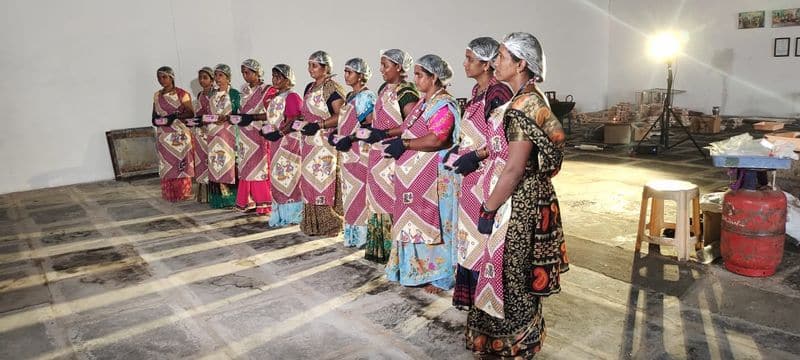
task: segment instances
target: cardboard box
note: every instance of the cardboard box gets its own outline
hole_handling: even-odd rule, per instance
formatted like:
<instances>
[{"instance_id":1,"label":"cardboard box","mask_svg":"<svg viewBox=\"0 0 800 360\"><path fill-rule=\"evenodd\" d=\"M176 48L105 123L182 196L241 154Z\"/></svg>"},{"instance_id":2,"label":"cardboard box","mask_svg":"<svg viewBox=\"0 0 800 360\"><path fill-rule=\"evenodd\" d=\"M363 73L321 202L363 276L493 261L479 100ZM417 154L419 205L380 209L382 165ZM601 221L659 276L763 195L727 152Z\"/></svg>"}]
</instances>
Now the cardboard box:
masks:
<instances>
[{"instance_id":1,"label":"cardboard box","mask_svg":"<svg viewBox=\"0 0 800 360\"><path fill-rule=\"evenodd\" d=\"M608 123L604 125L604 144L629 144L631 140L632 133L630 124L616 124Z\"/></svg>"},{"instance_id":2,"label":"cardboard box","mask_svg":"<svg viewBox=\"0 0 800 360\"><path fill-rule=\"evenodd\" d=\"M633 125L632 123L633 137L633 141L641 141L650 128L651 128L652 124L642 123L634 123ZM648 133L648 138L652 135L652 131L649 135Z\"/></svg>"},{"instance_id":3,"label":"cardboard box","mask_svg":"<svg viewBox=\"0 0 800 360\"><path fill-rule=\"evenodd\" d=\"M755 130L764 131L773 131L782 129L784 126L784 124L780 122L773 122L764 121L753 124L753 126Z\"/></svg>"},{"instance_id":4,"label":"cardboard box","mask_svg":"<svg viewBox=\"0 0 800 360\"><path fill-rule=\"evenodd\" d=\"M718 116L698 116L696 117L690 117L690 130L692 133L711 134L719 133L721 130L721 118Z\"/></svg>"},{"instance_id":5,"label":"cardboard box","mask_svg":"<svg viewBox=\"0 0 800 360\"><path fill-rule=\"evenodd\" d=\"M783 132L779 133L776 133L765 135L765 138L770 141L777 141L775 140L790 142L795 144L795 152L800 152L800 132Z\"/></svg>"}]
</instances>

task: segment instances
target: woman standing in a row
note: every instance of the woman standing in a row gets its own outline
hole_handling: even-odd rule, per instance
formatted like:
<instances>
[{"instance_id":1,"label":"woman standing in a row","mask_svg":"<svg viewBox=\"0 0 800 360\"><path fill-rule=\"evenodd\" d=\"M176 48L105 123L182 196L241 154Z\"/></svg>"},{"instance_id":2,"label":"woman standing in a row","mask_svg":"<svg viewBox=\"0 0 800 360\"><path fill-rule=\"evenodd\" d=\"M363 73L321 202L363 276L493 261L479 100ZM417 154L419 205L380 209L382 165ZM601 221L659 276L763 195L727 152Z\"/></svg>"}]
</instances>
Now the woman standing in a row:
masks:
<instances>
[{"instance_id":1,"label":"woman standing in a row","mask_svg":"<svg viewBox=\"0 0 800 360\"><path fill-rule=\"evenodd\" d=\"M340 152L341 188L344 211L344 246L361 248L365 246L367 239L367 223L369 212L366 206L366 186L369 144L358 142L353 146L357 130L365 123L372 123L376 95L365 86L371 75L371 70L364 60L360 58L355 58L347 61L345 65L345 83L353 89L346 97L346 102L341 108L337 131L329 136L329 142Z\"/></svg>"},{"instance_id":2,"label":"woman standing in a row","mask_svg":"<svg viewBox=\"0 0 800 360\"><path fill-rule=\"evenodd\" d=\"M417 61L414 70L415 84L426 95L415 107L403 124L402 137L384 141L386 154L396 159L394 185L395 189L394 224L392 228L393 243L386 270L387 278L407 286L425 286L426 291L433 293L452 288L454 284L455 256L454 246L457 217L457 192L460 185L458 176L450 170L444 168L441 160L459 136L460 114L455 98L447 92L445 87L453 75L451 67L437 55L425 55Z\"/></svg>"},{"instance_id":3,"label":"woman standing in a row","mask_svg":"<svg viewBox=\"0 0 800 360\"><path fill-rule=\"evenodd\" d=\"M197 193L196 197L198 202L207 203L209 198L208 185L209 181L208 164L208 129L202 124L202 116L211 115L210 105L210 101L215 90L214 87L213 70L209 67L203 67L198 72L198 82L202 89L197 95L197 103L195 107L195 114L198 118L192 119L187 125L193 127L193 144L195 168L195 181L198 185Z\"/></svg>"},{"instance_id":4,"label":"woman standing in a row","mask_svg":"<svg viewBox=\"0 0 800 360\"><path fill-rule=\"evenodd\" d=\"M368 220L367 240L365 258L380 263L388 262L392 241L392 215L395 201L394 186L395 160L384 157L383 146L377 142L386 138L390 129L396 129L396 137L401 131L400 126L419 100L419 94L414 83L407 81L407 74L413 64L413 60L409 54L399 49L390 49L381 54L380 69L384 82L379 89L372 120L366 118L362 126L372 130L365 142L371 145L368 156L367 203L371 213Z\"/></svg>"},{"instance_id":5,"label":"woman standing in a row","mask_svg":"<svg viewBox=\"0 0 800 360\"><path fill-rule=\"evenodd\" d=\"M241 71L246 84L242 86L241 95L241 106L238 113L241 120L235 125L239 125L239 135L237 141L237 149L239 185L236 204L239 209L244 211L255 209L258 214L263 215L269 214L271 207L271 198L269 176L269 144L260 133L266 119L266 106L270 100L277 92L273 87L263 81L264 72L260 63L252 59L246 59L241 66Z\"/></svg>"},{"instance_id":6,"label":"woman standing in a row","mask_svg":"<svg viewBox=\"0 0 800 360\"><path fill-rule=\"evenodd\" d=\"M304 100L301 110L304 120L301 132L304 136L301 147L302 155L302 166L301 187L304 200L303 216L300 227L306 235L336 236L342 229L342 207L337 176L338 163L336 150L327 141L327 137L337 125L340 109L344 103L344 91L341 85L333 80L331 57L325 51L316 51L308 58L308 72L314 80L305 87Z\"/></svg>"},{"instance_id":7,"label":"woman standing in a row","mask_svg":"<svg viewBox=\"0 0 800 360\"><path fill-rule=\"evenodd\" d=\"M565 137L559 121L551 112L545 97L535 84L545 79L545 60L539 41L529 33L511 33L503 40L495 65L497 79L509 83L517 92L506 108L491 115L489 126L495 134L501 125L505 131L505 141L498 142L499 148L489 152L490 165L484 180L490 192L480 211L478 230L484 234L489 234L487 249L498 249L479 271L479 284L483 281L502 287L496 294L497 307L481 308L474 306L470 309L467 321L466 344L479 358L532 358L540 349L545 336L545 324L542 313L542 298L560 292L560 274L568 269L559 208L551 178L556 175L561 167Z\"/></svg>"},{"instance_id":8,"label":"woman standing in a row","mask_svg":"<svg viewBox=\"0 0 800 360\"><path fill-rule=\"evenodd\" d=\"M236 163L236 135L238 131L238 127L229 123L228 116L239 111L240 101L240 92L230 86L231 70L227 64L217 64L214 70L214 77L217 87L210 99L210 115L203 118L207 131L208 141L209 202L211 208L225 208L235 206L237 190Z\"/></svg>"},{"instance_id":9,"label":"woman standing in a row","mask_svg":"<svg viewBox=\"0 0 800 360\"><path fill-rule=\"evenodd\" d=\"M162 66L157 71L157 79L162 88L155 93L153 99L152 122L156 126L157 144L157 151L159 155L159 173L161 180L161 188L162 196L166 201L175 202L188 199L192 196L192 178L194 174L194 154L192 150L192 133L182 120L194 117L192 101L189 93L175 86L175 75L173 69L167 66Z\"/></svg>"},{"instance_id":10,"label":"woman standing in a row","mask_svg":"<svg viewBox=\"0 0 800 360\"><path fill-rule=\"evenodd\" d=\"M300 189L301 167L302 162L301 153L301 134L292 130L292 124L301 115L302 98L292 89L296 81L294 72L288 65L278 64L271 69L272 77L272 85L278 92L270 102L267 108L267 125L261 130L264 136L270 143L270 175L272 199L272 209L269 221L269 227L278 227L300 223L303 209L303 203Z\"/></svg>"},{"instance_id":11,"label":"woman standing in a row","mask_svg":"<svg viewBox=\"0 0 800 360\"><path fill-rule=\"evenodd\" d=\"M472 90L472 96L467 102L461 127L460 141L451 154L457 160L449 159L455 172L463 176L460 190L457 241L458 267L456 273L456 282L453 298L454 305L467 308L478 303L483 307L491 304L491 297L480 289L476 289L479 269L482 264L484 251L489 251L486 247L486 236L477 230L477 221L481 205L485 199L481 180L486 166L480 166L480 155L483 155L490 140L487 136L489 129L487 119L493 110L509 101L512 95L510 88L497 80L494 75L493 61L497 54L499 43L490 37L480 37L471 41L466 48L463 66L467 77L475 79L476 83ZM505 141L497 137L495 141Z\"/></svg>"}]
</instances>

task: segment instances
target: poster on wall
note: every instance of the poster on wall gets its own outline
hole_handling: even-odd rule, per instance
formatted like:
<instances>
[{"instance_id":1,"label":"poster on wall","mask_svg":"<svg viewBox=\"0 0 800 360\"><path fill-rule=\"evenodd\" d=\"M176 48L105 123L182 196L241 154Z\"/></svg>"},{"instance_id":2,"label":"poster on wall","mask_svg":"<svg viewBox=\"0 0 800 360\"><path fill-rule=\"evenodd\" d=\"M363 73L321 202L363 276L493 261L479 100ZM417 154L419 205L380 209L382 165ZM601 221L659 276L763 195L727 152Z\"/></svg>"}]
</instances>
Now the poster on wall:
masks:
<instances>
[{"instance_id":1,"label":"poster on wall","mask_svg":"<svg viewBox=\"0 0 800 360\"><path fill-rule=\"evenodd\" d=\"M750 12L740 12L738 19L738 29L764 28L765 24L765 11L752 11Z\"/></svg>"},{"instance_id":2,"label":"poster on wall","mask_svg":"<svg viewBox=\"0 0 800 360\"><path fill-rule=\"evenodd\" d=\"M792 8L794 9L790 9L772 10L772 27L800 26L800 8Z\"/></svg>"}]
</instances>

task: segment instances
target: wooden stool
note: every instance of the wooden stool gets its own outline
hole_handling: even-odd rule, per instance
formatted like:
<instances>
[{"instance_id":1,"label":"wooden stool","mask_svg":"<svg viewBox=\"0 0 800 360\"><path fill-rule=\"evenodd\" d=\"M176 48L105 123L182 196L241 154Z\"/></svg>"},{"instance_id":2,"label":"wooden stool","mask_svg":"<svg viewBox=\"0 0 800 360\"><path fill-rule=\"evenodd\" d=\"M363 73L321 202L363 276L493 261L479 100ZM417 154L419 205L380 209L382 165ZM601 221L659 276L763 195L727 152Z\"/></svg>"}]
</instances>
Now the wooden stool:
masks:
<instances>
[{"instance_id":1,"label":"wooden stool","mask_svg":"<svg viewBox=\"0 0 800 360\"><path fill-rule=\"evenodd\" d=\"M659 180L649 182L644 186L641 207L635 250L640 251L642 240L655 244L676 246L678 260L688 260L691 248L697 249L700 237L700 221L699 190L696 185L686 181L668 180ZM674 201L677 206L676 223L668 223L664 221L664 200ZM675 230L674 238L661 236L664 228ZM652 198L649 223L645 224L645 219L647 214L648 202ZM691 211L691 234L690 229L689 215Z\"/></svg>"}]
</instances>

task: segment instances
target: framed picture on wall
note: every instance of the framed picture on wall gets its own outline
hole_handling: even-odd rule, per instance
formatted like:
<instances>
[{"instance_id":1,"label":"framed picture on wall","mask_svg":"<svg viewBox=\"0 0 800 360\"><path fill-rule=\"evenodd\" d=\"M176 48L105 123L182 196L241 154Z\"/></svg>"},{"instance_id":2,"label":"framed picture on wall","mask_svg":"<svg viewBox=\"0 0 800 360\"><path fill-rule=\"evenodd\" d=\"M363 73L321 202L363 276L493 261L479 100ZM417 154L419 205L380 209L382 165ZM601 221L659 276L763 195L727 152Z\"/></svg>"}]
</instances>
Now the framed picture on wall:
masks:
<instances>
[{"instance_id":1,"label":"framed picture on wall","mask_svg":"<svg viewBox=\"0 0 800 360\"><path fill-rule=\"evenodd\" d=\"M800 8L794 8L790 9L772 10L772 28L780 27L795 26L800 26Z\"/></svg>"},{"instance_id":2,"label":"framed picture on wall","mask_svg":"<svg viewBox=\"0 0 800 360\"><path fill-rule=\"evenodd\" d=\"M790 42L791 38L785 37L781 38L774 38L774 57L788 57L790 52Z\"/></svg>"},{"instance_id":3,"label":"framed picture on wall","mask_svg":"<svg viewBox=\"0 0 800 360\"><path fill-rule=\"evenodd\" d=\"M738 29L742 29L761 28L765 27L765 11L753 11L749 12L740 12L738 16Z\"/></svg>"},{"instance_id":4,"label":"framed picture on wall","mask_svg":"<svg viewBox=\"0 0 800 360\"><path fill-rule=\"evenodd\" d=\"M796 37L798 38L795 38L795 57L800 57L800 37Z\"/></svg>"}]
</instances>

